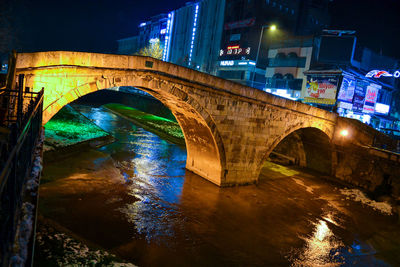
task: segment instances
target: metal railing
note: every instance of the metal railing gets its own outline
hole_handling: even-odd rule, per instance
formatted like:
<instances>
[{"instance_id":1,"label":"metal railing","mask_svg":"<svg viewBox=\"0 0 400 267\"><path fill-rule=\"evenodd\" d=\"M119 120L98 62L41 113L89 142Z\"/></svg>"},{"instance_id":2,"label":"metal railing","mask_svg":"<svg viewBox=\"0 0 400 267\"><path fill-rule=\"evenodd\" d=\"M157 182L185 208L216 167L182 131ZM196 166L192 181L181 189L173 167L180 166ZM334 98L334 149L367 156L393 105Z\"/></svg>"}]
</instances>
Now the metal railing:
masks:
<instances>
[{"instance_id":1,"label":"metal railing","mask_svg":"<svg viewBox=\"0 0 400 267\"><path fill-rule=\"evenodd\" d=\"M41 132L42 122L43 100L43 89L39 92L23 92L21 84L19 90L10 90L4 89L0 90L0 101L2 101L3 115L0 128L0 266L8 266L12 252L18 219L23 200L23 190L26 179L30 172L33 159L34 150ZM8 99L8 104L4 110L5 99Z\"/></svg>"}]
</instances>

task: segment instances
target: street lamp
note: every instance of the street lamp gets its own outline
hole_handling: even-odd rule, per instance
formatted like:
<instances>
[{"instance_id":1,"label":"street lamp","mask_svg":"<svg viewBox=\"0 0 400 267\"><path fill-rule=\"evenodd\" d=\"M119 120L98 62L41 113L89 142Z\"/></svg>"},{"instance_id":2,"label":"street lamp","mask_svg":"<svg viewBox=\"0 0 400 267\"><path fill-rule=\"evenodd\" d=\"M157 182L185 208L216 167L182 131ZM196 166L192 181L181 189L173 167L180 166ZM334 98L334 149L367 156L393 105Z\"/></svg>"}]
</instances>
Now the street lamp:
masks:
<instances>
[{"instance_id":1,"label":"street lamp","mask_svg":"<svg viewBox=\"0 0 400 267\"><path fill-rule=\"evenodd\" d=\"M256 71L259 55L262 39L263 34L264 30L264 28L269 28L270 31L273 32L277 30L277 26L273 24L271 25L263 25L261 28L260 36L259 41L256 57L256 61L254 67L253 75L252 80L252 87L254 87L254 83L255 79Z\"/></svg>"},{"instance_id":2,"label":"street lamp","mask_svg":"<svg viewBox=\"0 0 400 267\"><path fill-rule=\"evenodd\" d=\"M343 137L349 136L348 135L349 133L347 129L344 129L340 131L340 135Z\"/></svg>"}]
</instances>

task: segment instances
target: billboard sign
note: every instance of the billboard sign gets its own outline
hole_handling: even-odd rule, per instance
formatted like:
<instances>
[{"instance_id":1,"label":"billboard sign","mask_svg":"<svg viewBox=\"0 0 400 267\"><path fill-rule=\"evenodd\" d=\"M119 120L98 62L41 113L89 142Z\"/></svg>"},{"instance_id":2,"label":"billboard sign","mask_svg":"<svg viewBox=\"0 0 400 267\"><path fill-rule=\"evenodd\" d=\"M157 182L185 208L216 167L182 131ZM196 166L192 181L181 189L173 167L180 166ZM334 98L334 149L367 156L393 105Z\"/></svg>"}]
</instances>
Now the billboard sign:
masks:
<instances>
[{"instance_id":1,"label":"billboard sign","mask_svg":"<svg viewBox=\"0 0 400 267\"><path fill-rule=\"evenodd\" d=\"M375 106L379 91L382 87L376 84L375 84L372 83L367 86L365 100L363 108L363 112L366 113L374 113L375 111Z\"/></svg>"},{"instance_id":2,"label":"billboard sign","mask_svg":"<svg viewBox=\"0 0 400 267\"><path fill-rule=\"evenodd\" d=\"M356 82L354 78L349 76L343 76L343 78L339 92L338 96L338 100L341 100L347 102L352 103L355 89L355 84Z\"/></svg>"},{"instance_id":3,"label":"billboard sign","mask_svg":"<svg viewBox=\"0 0 400 267\"><path fill-rule=\"evenodd\" d=\"M308 103L312 103L332 105L336 104L336 96L338 81L338 76L307 76L307 83L305 88L304 97L304 102Z\"/></svg>"},{"instance_id":4,"label":"billboard sign","mask_svg":"<svg viewBox=\"0 0 400 267\"><path fill-rule=\"evenodd\" d=\"M369 71L365 76L365 77L370 78L374 78L389 77L400 78L400 70L398 70L393 73L389 73L388 71L382 70L371 70L373 71Z\"/></svg>"},{"instance_id":5,"label":"billboard sign","mask_svg":"<svg viewBox=\"0 0 400 267\"><path fill-rule=\"evenodd\" d=\"M366 91L366 87L370 84L367 82L359 80L358 81L357 79L354 93L353 104L353 111L358 112L362 112L363 110L365 98Z\"/></svg>"}]
</instances>

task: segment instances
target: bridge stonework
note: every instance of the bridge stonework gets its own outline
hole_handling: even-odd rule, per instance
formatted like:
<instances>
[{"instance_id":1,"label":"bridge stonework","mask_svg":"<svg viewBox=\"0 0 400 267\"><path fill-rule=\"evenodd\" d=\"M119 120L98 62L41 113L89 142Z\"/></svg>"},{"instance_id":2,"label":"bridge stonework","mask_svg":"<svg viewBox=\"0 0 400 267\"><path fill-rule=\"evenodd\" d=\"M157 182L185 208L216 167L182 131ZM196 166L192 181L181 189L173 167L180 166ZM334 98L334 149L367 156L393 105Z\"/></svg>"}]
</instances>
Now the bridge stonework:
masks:
<instances>
[{"instance_id":1,"label":"bridge stonework","mask_svg":"<svg viewBox=\"0 0 400 267\"><path fill-rule=\"evenodd\" d=\"M257 181L263 162L278 143L291 133L297 130L310 127L318 129L332 141L337 131L337 118L336 114L294 101L288 100L236 83L190 69L147 57L59 51L54 52L18 53L16 74L25 74L26 85L36 91L45 88L44 105L44 124L65 105L84 95L99 90L121 86L133 86L149 93L159 100L171 110L181 127L185 137L187 156L186 168L220 186L227 186L253 183Z\"/></svg>"}]
</instances>

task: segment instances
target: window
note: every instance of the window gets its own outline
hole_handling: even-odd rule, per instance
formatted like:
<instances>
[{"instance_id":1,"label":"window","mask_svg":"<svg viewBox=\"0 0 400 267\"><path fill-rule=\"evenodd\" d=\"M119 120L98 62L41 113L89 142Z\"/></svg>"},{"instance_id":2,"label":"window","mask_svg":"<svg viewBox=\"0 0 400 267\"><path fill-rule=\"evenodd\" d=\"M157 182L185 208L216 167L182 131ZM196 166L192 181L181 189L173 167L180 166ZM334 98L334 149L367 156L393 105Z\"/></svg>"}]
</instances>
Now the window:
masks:
<instances>
[{"instance_id":1,"label":"window","mask_svg":"<svg viewBox=\"0 0 400 267\"><path fill-rule=\"evenodd\" d=\"M289 80L293 80L294 78L294 76L292 74L288 73L284 75L283 78Z\"/></svg>"},{"instance_id":2,"label":"window","mask_svg":"<svg viewBox=\"0 0 400 267\"><path fill-rule=\"evenodd\" d=\"M232 71L222 70L220 71L218 76L222 78L229 79L243 80L244 78L244 71Z\"/></svg>"},{"instance_id":3,"label":"window","mask_svg":"<svg viewBox=\"0 0 400 267\"><path fill-rule=\"evenodd\" d=\"M275 58L280 59L286 58L286 57L285 53L284 53L280 52L282 53L277 53L277 56L276 54Z\"/></svg>"}]
</instances>

